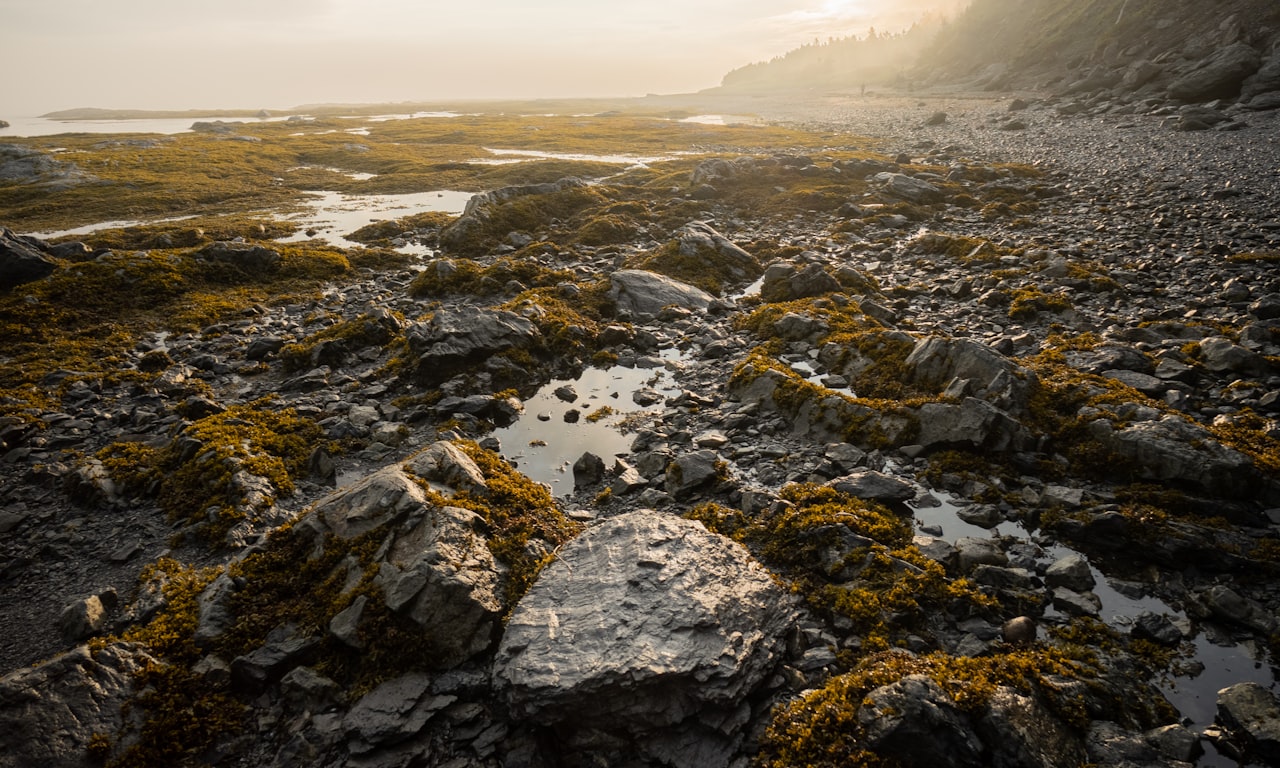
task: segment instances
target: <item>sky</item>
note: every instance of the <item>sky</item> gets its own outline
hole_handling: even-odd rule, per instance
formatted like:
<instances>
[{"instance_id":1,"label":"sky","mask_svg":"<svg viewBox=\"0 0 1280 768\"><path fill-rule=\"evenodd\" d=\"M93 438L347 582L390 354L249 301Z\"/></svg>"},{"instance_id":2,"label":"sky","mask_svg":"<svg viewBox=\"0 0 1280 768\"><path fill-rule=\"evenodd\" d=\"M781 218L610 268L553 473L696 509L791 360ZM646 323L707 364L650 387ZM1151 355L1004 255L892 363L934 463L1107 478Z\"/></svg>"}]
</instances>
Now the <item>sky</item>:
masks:
<instances>
[{"instance_id":1,"label":"sky","mask_svg":"<svg viewBox=\"0 0 1280 768\"><path fill-rule=\"evenodd\" d=\"M127 109L282 108L319 103L364 103L495 98L550 98L685 93L716 86L732 68L772 58L814 39L904 29L929 9L953 10L965 0L654 0L620 3L615 0L75 0L0 0L0 115L31 116L80 106Z\"/></svg>"}]
</instances>

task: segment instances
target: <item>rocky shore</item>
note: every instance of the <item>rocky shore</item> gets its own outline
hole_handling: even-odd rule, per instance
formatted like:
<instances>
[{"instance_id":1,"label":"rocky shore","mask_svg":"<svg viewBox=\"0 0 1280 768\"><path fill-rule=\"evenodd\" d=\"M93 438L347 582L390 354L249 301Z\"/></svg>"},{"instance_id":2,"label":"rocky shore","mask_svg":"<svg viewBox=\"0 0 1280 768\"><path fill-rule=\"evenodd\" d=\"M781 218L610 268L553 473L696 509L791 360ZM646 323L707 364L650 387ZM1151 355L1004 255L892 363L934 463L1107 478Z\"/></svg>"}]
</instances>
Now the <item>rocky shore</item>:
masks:
<instances>
[{"instance_id":1,"label":"rocky shore","mask_svg":"<svg viewBox=\"0 0 1280 768\"><path fill-rule=\"evenodd\" d=\"M345 272L317 295L256 304L195 333L152 333L119 354L123 378L47 375L43 406L16 409L0 422L0 724L0 764L362 766L734 765L1133 766L1268 764L1280 758L1280 707L1269 670L1280 625L1276 525L1280 523L1280 215L1274 111L1237 116L1232 131L1176 131L1179 115L1060 110L1054 100L951 96L836 98L758 108L765 116L824 134L828 148L714 148L679 172L514 186L477 196L458 220L365 233L373 245L429 245L425 262ZM267 237L136 250L49 244L5 232L11 296L55 281L81 263L125 274L149 257L262 276L282 269L280 247ZM495 441L493 428L532 418L551 431L626 410L629 452L538 459L532 448ZM587 366L669 375L671 395L643 385L592 401L573 386ZM1194 695L1208 646L1235 649L1261 668ZM558 463L575 487L558 498L520 473L539 461ZM6 323L59 297L48 291L4 307ZM522 406L553 380L560 407L535 414ZM872 151L854 147L853 134L877 137Z\"/></svg>"}]
</instances>

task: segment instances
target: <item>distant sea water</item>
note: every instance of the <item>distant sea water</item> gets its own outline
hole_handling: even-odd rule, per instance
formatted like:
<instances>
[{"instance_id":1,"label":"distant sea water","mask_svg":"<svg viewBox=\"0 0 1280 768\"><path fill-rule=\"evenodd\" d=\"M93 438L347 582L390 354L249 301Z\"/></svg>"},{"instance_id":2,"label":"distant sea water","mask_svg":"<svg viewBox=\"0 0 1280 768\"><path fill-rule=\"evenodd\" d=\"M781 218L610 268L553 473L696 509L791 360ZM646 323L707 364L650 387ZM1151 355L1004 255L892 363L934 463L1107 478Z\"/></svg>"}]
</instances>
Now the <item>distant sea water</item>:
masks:
<instances>
[{"instance_id":1,"label":"distant sea water","mask_svg":"<svg viewBox=\"0 0 1280 768\"><path fill-rule=\"evenodd\" d=\"M151 119L75 120L52 120L41 117L11 117L0 115L0 119L10 122L9 127L0 128L0 140L9 137L31 137L75 133L126 133L171 134L190 132L193 123L215 121L253 123L286 121L288 116L265 118L243 117L194 117ZM411 114L390 114L361 116L351 118L371 122L420 117L457 117L459 113L445 112L419 112Z\"/></svg>"}]
</instances>

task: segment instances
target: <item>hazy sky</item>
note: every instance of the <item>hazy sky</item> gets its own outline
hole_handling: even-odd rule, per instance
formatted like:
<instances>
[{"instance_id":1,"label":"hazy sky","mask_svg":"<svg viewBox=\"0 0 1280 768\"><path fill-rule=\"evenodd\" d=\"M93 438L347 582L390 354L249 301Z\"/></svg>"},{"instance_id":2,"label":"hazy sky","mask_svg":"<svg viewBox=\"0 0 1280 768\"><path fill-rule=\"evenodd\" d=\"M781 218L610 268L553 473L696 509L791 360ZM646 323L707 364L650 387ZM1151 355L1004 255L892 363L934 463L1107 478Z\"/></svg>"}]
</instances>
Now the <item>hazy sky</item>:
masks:
<instances>
[{"instance_id":1,"label":"hazy sky","mask_svg":"<svg viewBox=\"0 0 1280 768\"><path fill-rule=\"evenodd\" d=\"M648 0L620 3L613 0L155 0L0 0L0 118L85 106L120 108L282 108L316 102L369 102L468 98L616 96L687 92L715 86L731 68L776 56L815 38L865 33L869 26L897 30L909 25L925 10L961 6L964 0Z\"/></svg>"}]
</instances>

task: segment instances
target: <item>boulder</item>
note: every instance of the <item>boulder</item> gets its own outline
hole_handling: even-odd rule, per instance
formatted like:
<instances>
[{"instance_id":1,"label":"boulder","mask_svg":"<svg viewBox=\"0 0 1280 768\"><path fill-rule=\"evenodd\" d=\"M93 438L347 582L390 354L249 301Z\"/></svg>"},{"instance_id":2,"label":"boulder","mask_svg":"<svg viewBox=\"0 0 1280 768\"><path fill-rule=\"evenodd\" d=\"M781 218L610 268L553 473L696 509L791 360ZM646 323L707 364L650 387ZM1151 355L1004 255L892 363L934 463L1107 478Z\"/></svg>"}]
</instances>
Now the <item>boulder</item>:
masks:
<instances>
[{"instance_id":1,"label":"boulder","mask_svg":"<svg viewBox=\"0 0 1280 768\"><path fill-rule=\"evenodd\" d=\"M1240 95L1243 82L1261 68L1262 60L1258 51L1248 44L1238 42L1220 50L1189 72L1175 79L1169 86L1168 93L1171 98L1188 102L1206 101L1233 98Z\"/></svg>"},{"instance_id":2,"label":"boulder","mask_svg":"<svg viewBox=\"0 0 1280 768\"><path fill-rule=\"evenodd\" d=\"M0 291L6 291L16 286L38 280L48 276L57 269L57 263L45 253L41 242L33 238L19 236L7 228L0 227Z\"/></svg>"},{"instance_id":3,"label":"boulder","mask_svg":"<svg viewBox=\"0 0 1280 768\"><path fill-rule=\"evenodd\" d=\"M512 614L494 662L493 680L517 715L539 723L640 732L676 724L692 717L709 722L716 712L731 712L773 672L785 651L785 636L798 615L792 598L738 543L706 531L701 524L646 509L616 517L591 529L563 547ZM728 731L742 726L726 723Z\"/></svg>"},{"instance_id":4,"label":"boulder","mask_svg":"<svg viewBox=\"0 0 1280 768\"><path fill-rule=\"evenodd\" d=\"M842 287L838 280L819 264L810 264L800 269L794 264L782 262L770 265L764 272L761 287L761 298L767 302L783 302L841 291Z\"/></svg>"},{"instance_id":5,"label":"boulder","mask_svg":"<svg viewBox=\"0 0 1280 768\"><path fill-rule=\"evenodd\" d=\"M468 201L461 216L442 230L439 236L440 244L448 249L466 252L480 250L495 237L500 238L506 235L506 231L492 232L504 206L521 198L534 197L545 197L587 188L586 182L576 178L566 178L555 182L509 186L474 195Z\"/></svg>"},{"instance_id":6,"label":"boulder","mask_svg":"<svg viewBox=\"0 0 1280 768\"><path fill-rule=\"evenodd\" d=\"M1029 434L1021 424L1003 411L986 401L968 396L960 403L926 403L918 409L920 429L913 442L928 449L952 446L967 446L1002 452L1020 449L1031 442Z\"/></svg>"},{"instance_id":7,"label":"boulder","mask_svg":"<svg viewBox=\"0 0 1280 768\"><path fill-rule=\"evenodd\" d=\"M386 605L425 629L434 630L427 653L432 666L448 668L457 665L491 646L504 607L501 578L497 564L484 538L476 532L483 523L478 515L461 507L428 507L419 520L397 538L385 560L380 565L377 577Z\"/></svg>"},{"instance_id":8,"label":"boulder","mask_svg":"<svg viewBox=\"0 0 1280 768\"><path fill-rule=\"evenodd\" d=\"M1280 704L1273 693L1256 683L1247 682L1234 685L1218 692L1217 705L1217 721L1230 731L1234 736L1245 744L1247 753L1273 765L1280 762Z\"/></svg>"},{"instance_id":9,"label":"boulder","mask_svg":"<svg viewBox=\"0 0 1280 768\"><path fill-rule=\"evenodd\" d=\"M1246 376L1266 376L1272 371L1272 365L1265 357L1238 345L1223 337L1209 337L1200 342L1200 350L1205 368L1216 373L1225 373Z\"/></svg>"},{"instance_id":10,"label":"boulder","mask_svg":"<svg viewBox=\"0 0 1280 768\"><path fill-rule=\"evenodd\" d=\"M984 400L1004 411L1015 414L1025 411L1030 394L1036 381L1034 373L1018 365L988 346L965 339L953 339L931 336L919 340L905 361L908 381L920 387L940 393L944 391L955 396L970 396Z\"/></svg>"},{"instance_id":11,"label":"boulder","mask_svg":"<svg viewBox=\"0 0 1280 768\"><path fill-rule=\"evenodd\" d=\"M1168 415L1158 420L1134 423L1120 430L1113 430L1108 421L1094 422L1089 425L1091 434L1123 460L1134 464L1138 477L1147 480L1178 482L1210 493L1218 493L1231 497L1243 497L1262 491L1274 496L1274 492L1258 474L1252 462L1246 455L1218 443L1205 428L1178 415Z\"/></svg>"},{"instance_id":12,"label":"boulder","mask_svg":"<svg viewBox=\"0 0 1280 768\"><path fill-rule=\"evenodd\" d=\"M673 498L682 499L692 495L700 489L715 482L720 474L720 459L717 453L711 450L701 450L692 453L681 455L667 466L665 477L666 490Z\"/></svg>"},{"instance_id":13,"label":"boulder","mask_svg":"<svg viewBox=\"0 0 1280 768\"><path fill-rule=\"evenodd\" d=\"M605 469L604 460L592 452L585 452L573 465L573 472L575 488L586 488L600 483L604 479Z\"/></svg>"},{"instance_id":14,"label":"boulder","mask_svg":"<svg viewBox=\"0 0 1280 768\"><path fill-rule=\"evenodd\" d=\"M98 595L93 596L72 602L63 608L59 617L59 625L63 639L72 644L85 640L101 632L106 623L107 611Z\"/></svg>"},{"instance_id":15,"label":"boulder","mask_svg":"<svg viewBox=\"0 0 1280 768\"><path fill-rule=\"evenodd\" d=\"M841 477L828 481L825 485L857 498L888 503L899 503L909 501L916 496L916 488L910 483L867 468L861 468Z\"/></svg>"},{"instance_id":16,"label":"boulder","mask_svg":"<svg viewBox=\"0 0 1280 768\"><path fill-rule=\"evenodd\" d=\"M409 459L403 466L414 476L429 482L434 490L450 495L456 492L465 491L475 494L484 494L488 490L485 478L481 470L468 455L454 444L446 441L438 441L420 453Z\"/></svg>"},{"instance_id":17,"label":"boulder","mask_svg":"<svg viewBox=\"0 0 1280 768\"><path fill-rule=\"evenodd\" d=\"M244 242L221 241L212 243L199 251L196 255L212 261L223 263L250 273L266 272L275 269L282 259L279 252L264 246Z\"/></svg>"},{"instance_id":18,"label":"boulder","mask_svg":"<svg viewBox=\"0 0 1280 768\"><path fill-rule=\"evenodd\" d=\"M352 753L359 755L404 741L418 734L431 718L457 699L453 696L431 694L431 677L421 673L410 673L385 682L359 699L343 719L342 726L349 741L348 745Z\"/></svg>"},{"instance_id":19,"label":"boulder","mask_svg":"<svg viewBox=\"0 0 1280 768\"><path fill-rule=\"evenodd\" d=\"M977 733L988 750L985 764L997 768L1074 768L1085 764L1087 760L1084 744L1071 728L1055 717L1039 699L1003 685L993 693L975 724Z\"/></svg>"},{"instance_id":20,"label":"boulder","mask_svg":"<svg viewBox=\"0 0 1280 768\"><path fill-rule=\"evenodd\" d=\"M429 383L445 381L464 365L480 362L497 353L511 349L526 348L542 337L537 327L528 319L512 312L467 306L439 310L428 320L410 325L406 331L406 338L410 359L415 361L417 375Z\"/></svg>"},{"instance_id":21,"label":"boulder","mask_svg":"<svg viewBox=\"0 0 1280 768\"><path fill-rule=\"evenodd\" d=\"M707 310L716 299L712 295L703 290L659 274L642 270L618 270L610 276L610 297L617 305L619 311L642 317L656 316L664 307L673 306L701 312Z\"/></svg>"},{"instance_id":22,"label":"boulder","mask_svg":"<svg viewBox=\"0 0 1280 768\"><path fill-rule=\"evenodd\" d=\"M937 187L930 183L905 174L885 172L876 175L875 179L888 195L913 203L924 204L938 202L943 198L942 191Z\"/></svg>"},{"instance_id":23,"label":"boulder","mask_svg":"<svg viewBox=\"0 0 1280 768\"><path fill-rule=\"evenodd\" d=\"M701 258L714 266L717 272L730 281L749 281L760 275L761 265L753 255L731 241L705 222L690 222L676 232L675 239L679 255L689 258Z\"/></svg>"},{"instance_id":24,"label":"boulder","mask_svg":"<svg viewBox=\"0 0 1280 768\"><path fill-rule=\"evenodd\" d=\"M895 760L905 765L926 765L938 768L976 768L989 764L982 757L983 748L968 718L933 680L923 675L910 675L899 681L873 690L864 699L858 713L858 720L864 731L867 747L879 756Z\"/></svg>"},{"instance_id":25,"label":"boulder","mask_svg":"<svg viewBox=\"0 0 1280 768\"><path fill-rule=\"evenodd\" d=\"M1064 587L1079 592L1087 592L1095 586L1096 582L1088 562L1082 555L1071 553L1053 562L1045 572L1045 582L1050 587Z\"/></svg>"},{"instance_id":26,"label":"boulder","mask_svg":"<svg viewBox=\"0 0 1280 768\"><path fill-rule=\"evenodd\" d=\"M318 502L310 517L314 521L322 523L324 528L343 539L352 539L383 526L413 510L423 507L427 499L423 488L406 475L399 466L390 466L364 478L353 485L330 494Z\"/></svg>"},{"instance_id":27,"label":"boulder","mask_svg":"<svg viewBox=\"0 0 1280 768\"><path fill-rule=\"evenodd\" d=\"M49 768L88 768L102 763L89 757L88 749L94 734L117 734L124 726L123 705L134 696L142 668L155 661L139 647L131 644L113 644L92 653L86 645L55 657L35 667L21 669L0 678L0 768L27 768L31 766L45 766Z\"/></svg>"}]
</instances>

